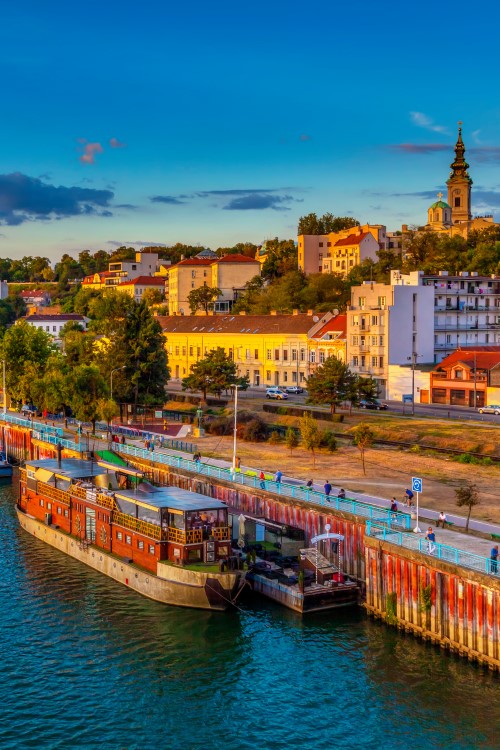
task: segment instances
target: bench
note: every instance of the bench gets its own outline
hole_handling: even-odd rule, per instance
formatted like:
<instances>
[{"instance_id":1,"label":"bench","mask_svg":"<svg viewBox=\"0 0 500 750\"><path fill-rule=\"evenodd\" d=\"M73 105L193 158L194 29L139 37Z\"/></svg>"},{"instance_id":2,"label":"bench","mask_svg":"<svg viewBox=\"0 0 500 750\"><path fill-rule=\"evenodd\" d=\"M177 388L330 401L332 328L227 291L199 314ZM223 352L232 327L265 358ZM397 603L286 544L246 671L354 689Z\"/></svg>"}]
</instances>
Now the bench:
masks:
<instances>
[{"instance_id":1,"label":"bench","mask_svg":"<svg viewBox=\"0 0 500 750\"><path fill-rule=\"evenodd\" d=\"M494 541L500 541L500 535L494 534L492 532L491 537L491 539Z\"/></svg>"}]
</instances>

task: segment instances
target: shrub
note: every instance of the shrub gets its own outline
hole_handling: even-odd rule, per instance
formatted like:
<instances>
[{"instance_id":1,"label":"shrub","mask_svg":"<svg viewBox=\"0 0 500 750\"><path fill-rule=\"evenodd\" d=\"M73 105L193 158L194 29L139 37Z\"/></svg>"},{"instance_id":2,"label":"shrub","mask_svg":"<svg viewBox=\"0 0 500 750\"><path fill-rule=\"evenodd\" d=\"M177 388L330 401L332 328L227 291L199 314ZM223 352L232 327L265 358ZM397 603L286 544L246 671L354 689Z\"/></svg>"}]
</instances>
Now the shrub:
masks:
<instances>
[{"instance_id":1,"label":"shrub","mask_svg":"<svg viewBox=\"0 0 500 750\"><path fill-rule=\"evenodd\" d=\"M469 464L477 464L481 462L482 461L469 453L464 453L457 456L456 456L454 460L460 463Z\"/></svg>"},{"instance_id":2,"label":"shrub","mask_svg":"<svg viewBox=\"0 0 500 750\"><path fill-rule=\"evenodd\" d=\"M273 430L268 440L269 444L274 445L278 444L280 442L280 438L279 433L275 430Z\"/></svg>"},{"instance_id":3,"label":"shrub","mask_svg":"<svg viewBox=\"0 0 500 750\"><path fill-rule=\"evenodd\" d=\"M246 422L241 429L241 437L244 441L259 442L264 441L267 436L267 427L264 421L259 417L255 417L250 421Z\"/></svg>"},{"instance_id":4,"label":"shrub","mask_svg":"<svg viewBox=\"0 0 500 750\"><path fill-rule=\"evenodd\" d=\"M482 460L482 464L486 466L490 466L493 464L493 460L489 457L484 457Z\"/></svg>"},{"instance_id":5,"label":"shrub","mask_svg":"<svg viewBox=\"0 0 500 750\"><path fill-rule=\"evenodd\" d=\"M335 435L331 430L325 430L322 432L320 446L325 448L334 453L337 449L337 441Z\"/></svg>"},{"instance_id":6,"label":"shrub","mask_svg":"<svg viewBox=\"0 0 500 750\"><path fill-rule=\"evenodd\" d=\"M416 454L422 453L421 452L422 448L418 445L413 445L409 450L409 452Z\"/></svg>"}]
</instances>

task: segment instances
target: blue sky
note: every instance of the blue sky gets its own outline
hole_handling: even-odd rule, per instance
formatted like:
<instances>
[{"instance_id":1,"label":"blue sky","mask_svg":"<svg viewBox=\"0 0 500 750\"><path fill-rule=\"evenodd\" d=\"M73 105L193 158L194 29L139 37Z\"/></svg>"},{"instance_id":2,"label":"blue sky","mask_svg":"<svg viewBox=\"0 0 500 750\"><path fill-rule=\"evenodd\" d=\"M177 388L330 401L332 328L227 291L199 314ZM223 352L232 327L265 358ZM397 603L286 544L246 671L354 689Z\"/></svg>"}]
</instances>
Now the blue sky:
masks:
<instances>
[{"instance_id":1,"label":"blue sky","mask_svg":"<svg viewBox=\"0 0 500 750\"><path fill-rule=\"evenodd\" d=\"M497 30L500 13L492 1L483 2L477 15L465 3L337 2L217 2L165 3L151 0L76 4L66 2L29 0L3 8L0 29L0 68L3 74L0 101L0 256L12 258L37 254L57 260L63 252L102 248L111 250L116 244L199 243L213 247L277 236L294 237L298 217L311 211L348 215L397 229L404 223L423 223L430 198L445 188L458 120L462 120L471 176L474 180L473 209L477 214L492 210L500 219L500 101L498 94Z\"/></svg>"}]
</instances>

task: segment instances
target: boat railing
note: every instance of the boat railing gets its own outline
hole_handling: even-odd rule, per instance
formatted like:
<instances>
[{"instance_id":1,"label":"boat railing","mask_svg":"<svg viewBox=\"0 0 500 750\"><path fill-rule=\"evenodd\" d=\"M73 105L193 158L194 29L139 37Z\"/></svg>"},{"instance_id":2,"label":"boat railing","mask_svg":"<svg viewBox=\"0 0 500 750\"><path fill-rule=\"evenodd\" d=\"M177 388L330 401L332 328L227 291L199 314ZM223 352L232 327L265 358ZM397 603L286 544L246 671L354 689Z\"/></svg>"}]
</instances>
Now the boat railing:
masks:
<instances>
[{"instance_id":1,"label":"boat railing","mask_svg":"<svg viewBox=\"0 0 500 750\"><path fill-rule=\"evenodd\" d=\"M203 540L203 533L202 529L194 529L188 530L178 529L174 527L170 527L168 530L168 541L180 544L192 544L201 543Z\"/></svg>"},{"instance_id":2,"label":"boat railing","mask_svg":"<svg viewBox=\"0 0 500 750\"><path fill-rule=\"evenodd\" d=\"M86 488L77 484L72 484L70 490L70 494L81 499L93 502L103 507L113 510L116 508L116 503L113 495L105 494L101 492L97 492L95 488Z\"/></svg>"},{"instance_id":3,"label":"boat railing","mask_svg":"<svg viewBox=\"0 0 500 750\"><path fill-rule=\"evenodd\" d=\"M49 498L56 501L68 506L70 505L70 497L69 493L65 491L44 482L38 481L37 484L37 492L45 497Z\"/></svg>"},{"instance_id":4,"label":"boat railing","mask_svg":"<svg viewBox=\"0 0 500 750\"><path fill-rule=\"evenodd\" d=\"M161 527L146 521L141 520L120 512L118 511L113 511L112 516L112 523L123 527L132 531L135 531L153 539L160 541L165 539L166 535L162 530Z\"/></svg>"},{"instance_id":5,"label":"boat railing","mask_svg":"<svg viewBox=\"0 0 500 750\"><path fill-rule=\"evenodd\" d=\"M391 543L405 548L410 549L440 560L488 574L497 573L497 564L488 557L481 556L452 546L434 542L414 535L390 529L385 526L368 521L365 532L367 536Z\"/></svg>"}]
</instances>

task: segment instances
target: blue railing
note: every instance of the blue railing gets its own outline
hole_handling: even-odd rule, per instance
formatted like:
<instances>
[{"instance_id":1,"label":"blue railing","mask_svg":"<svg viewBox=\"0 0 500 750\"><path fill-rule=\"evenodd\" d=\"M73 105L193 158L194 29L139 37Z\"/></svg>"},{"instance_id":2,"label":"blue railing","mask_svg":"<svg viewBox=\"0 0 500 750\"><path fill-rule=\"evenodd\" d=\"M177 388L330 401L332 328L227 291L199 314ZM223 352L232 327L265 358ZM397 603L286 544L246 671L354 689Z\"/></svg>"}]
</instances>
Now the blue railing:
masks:
<instances>
[{"instance_id":1,"label":"blue railing","mask_svg":"<svg viewBox=\"0 0 500 750\"><path fill-rule=\"evenodd\" d=\"M213 466L169 454L146 450L133 446L117 444L112 446L116 452L142 459L153 460L157 463L220 479L255 489L264 489L278 495L288 497L333 510L344 511L404 529L409 529L411 521L409 514L392 512L388 510L347 498L336 498L308 488L267 479L262 482L255 473L232 472L232 469Z\"/></svg>"},{"instance_id":2,"label":"blue railing","mask_svg":"<svg viewBox=\"0 0 500 750\"><path fill-rule=\"evenodd\" d=\"M366 527L366 535L422 553L437 559L442 560L487 574L497 574L497 563L486 557L450 546L438 543L432 543L425 539L411 534L406 534L379 524L368 521Z\"/></svg>"},{"instance_id":3,"label":"blue railing","mask_svg":"<svg viewBox=\"0 0 500 750\"><path fill-rule=\"evenodd\" d=\"M44 431L49 435L56 435L62 437L64 433L62 427L57 427L40 422L19 417L17 417L8 413L1 413L0 419L8 423L40 431Z\"/></svg>"},{"instance_id":4,"label":"blue railing","mask_svg":"<svg viewBox=\"0 0 500 750\"><path fill-rule=\"evenodd\" d=\"M60 444L62 448L64 448L75 451L80 451L87 450L83 443L81 444L77 443L73 441L62 438L56 435L47 434L46 432L37 430L33 430L33 438L37 439L42 441L56 446Z\"/></svg>"}]
</instances>

